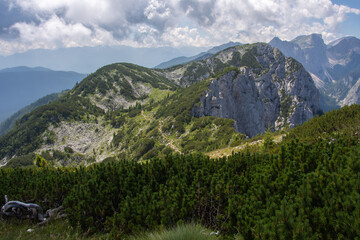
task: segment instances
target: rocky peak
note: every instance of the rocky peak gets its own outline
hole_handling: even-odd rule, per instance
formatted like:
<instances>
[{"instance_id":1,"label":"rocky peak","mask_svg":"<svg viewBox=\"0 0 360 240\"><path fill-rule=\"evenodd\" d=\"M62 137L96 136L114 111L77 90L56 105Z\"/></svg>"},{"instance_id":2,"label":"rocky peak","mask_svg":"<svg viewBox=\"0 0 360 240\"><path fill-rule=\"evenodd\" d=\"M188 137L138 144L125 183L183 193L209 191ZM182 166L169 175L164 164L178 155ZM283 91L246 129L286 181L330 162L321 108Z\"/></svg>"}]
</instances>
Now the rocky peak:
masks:
<instances>
[{"instance_id":1,"label":"rocky peak","mask_svg":"<svg viewBox=\"0 0 360 240\"><path fill-rule=\"evenodd\" d=\"M345 58L353 53L357 53L360 54L360 39L353 37L347 37L340 39L329 44L328 49L328 54L330 58L335 59L340 59Z\"/></svg>"},{"instance_id":2,"label":"rocky peak","mask_svg":"<svg viewBox=\"0 0 360 240\"><path fill-rule=\"evenodd\" d=\"M299 37L291 41L299 45L303 53L303 63L307 70L317 75L323 75L323 67L329 64L328 63L326 52L327 48L320 34L311 34L311 35ZM296 56L290 56L297 59Z\"/></svg>"},{"instance_id":3,"label":"rocky peak","mask_svg":"<svg viewBox=\"0 0 360 240\"><path fill-rule=\"evenodd\" d=\"M322 38L322 35L320 34L311 34L309 35L305 35L299 36L292 40L291 42L298 44L302 49L309 48L326 48L326 46Z\"/></svg>"},{"instance_id":4,"label":"rocky peak","mask_svg":"<svg viewBox=\"0 0 360 240\"><path fill-rule=\"evenodd\" d=\"M311 73L316 85L322 94L322 108L327 110L337 108L344 105L349 105L355 103L360 103L359 91L360 81L360 39L353 37L345 37L334 41L326 45L319 34L313 34L306 36L300 36L291 41L283 41L276 37L269 43L273 46L278 48L287 56L293 57L303 64L307 71Z\"/></svg>"},{"instance_id":5,"label":"rocky peak","mask_svg":"<svg viewBox=\"0 0 360 240\"><path fill-rule=\"evenodd\" d=\"M216 57L224 62L231 62L236 68L216 78L213 78L209 86L209 90L201 97L200 104L193 107L192 111L192 115L196 117L207 116L214 116L224 118L230 118L235 120L235 129L251 137L264 132L267 127L272 127L275 129L280 129L286 126L292 127L308 120L320 112L319 103L320 93L316 88L312 79L308 72L306 72L302 65L293 58L286 58L278 49L274 48L267 44L260 43L244 48L232 48L220 53ZM211 61L216 62L216 59L208 59Z\"/></svg>"}]
</instances>

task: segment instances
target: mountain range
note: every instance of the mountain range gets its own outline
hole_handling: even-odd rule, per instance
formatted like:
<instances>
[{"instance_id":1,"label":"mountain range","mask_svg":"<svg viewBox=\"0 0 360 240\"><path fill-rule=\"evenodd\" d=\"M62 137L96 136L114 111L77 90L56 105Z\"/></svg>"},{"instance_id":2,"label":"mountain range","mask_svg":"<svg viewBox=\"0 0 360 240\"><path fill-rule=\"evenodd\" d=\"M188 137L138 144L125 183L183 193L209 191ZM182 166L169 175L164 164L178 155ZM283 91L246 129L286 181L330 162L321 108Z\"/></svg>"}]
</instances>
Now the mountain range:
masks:
<instances>
[{"instance_id":1,"label":"mountain range","mask_svg":"<svg viewBox=\"0 0 360 240\"><path fill-rule=\"evenodd\" d=\"M190 153L195 152L205 152L234 145L246 138L262 134L268 128L278 130L301 124L322 112L319 107L320 95L311 77L301 64L294 59L285 57L279 50L264 43L258 43L231 47L200 61L195 61L165 69L151 69L128 63L120 63L108 65L89 75L72 89L57 100L38 108L22 117L14 128L0 139L0 154L3 165L16 156L21 163L21 156L34 153L41 154L52 160L54 165L70 165L87 164L115 156L125 159L145 160L155 156L166 155L172 152Z\"/></svg>"},{"instance_id":2,"label":"mountain range","mask_svg":"<svg viewBox=\"0 0 360 240\"><path fill-rule=\"evenodd\" d=\"M51 69L61 71L72 71L89 74L95 71L102 66L117 62L127 62L149 67L153 67L158 64L172 58L182 56L191 56L207 50L209 47L188 47L176 48L170 47L148 48L137 48L126 46L98 46L96 47L78 47L57 49L53 50L45 49L38 49L32 50L22 53L18 53L7 56L0 56L0 69L21 66L35 67L40 66Z\"/></svg>"},{"instance_id":3,"label":"mountain range","mask_svg":"<svg viewBox=\"0 0 360 240\"><path fill-rule=\"evenodd\" d=\"M81 81L86 75L74 72L56 71L40 67L33 68L25 67L16 67L14 68L9 68L0 70L0 122L3 121L22 108L49 94L60 92L66 89L70 89L74 87L76 83Z\"/></svg>"},{"instance_id":4,"label":"mountain range","mask_svg":"<svg viewBox=\"0 0 360 240\"><path fill-rule=\"evenodd\" d=\"M12 115L2 122L0 124L0 137L4 135L14 127L15 127L17 120L18 120L26 114L30 113L32 111L41 106L49 103L56 100L66 92L67 91L64 91L60 93L55 93L47 95L28 105L18 111Z\"/></svg>"},{"instance_id":5,"label":"mountain range","mask_svg":"<svg viewBox=\"0 0 360 240\"><path fill-rule=\"evenodd\" d=\"M241 43L237 42L230 42L212 48L205 52L202 52L194 56L187 57L183 56L175 58L165 62L158 64L160 65L155 66L155 68L165 69L176 65L189 63L189 62L193 61L197 61L205 59L227 48L232 47L237 45L241 45Z\"/></svg>"},{"instance_id":6,"label":"mountain range","mask_svg":"<svg viewBox=\"0 0 360 240\"><path fill-rule=\"evenodd\" d=\"M37 108L20 118L15 127L0 139L0 154L2 165L14 157L20 162L22 158L29 159L28 154L40 154L47 159L51 159L54 165L69 165L88 164L116 156L123 159L145 160L175 152L183 153L208 152L227 147L233 147L246 139L262 134L267 130L276 131L300 125L317 115L321 115L325 111L358 102L357 92L359 76L359 39L351 37L340 39L326 45L320 35L314 34L306 36L300 36L291 41L285 41L275 38L268 44L260 43L240 45L232 42L188 58L174 59L163 63L164 70L159 67L152 69L129 63L116 63L104 66L86 77L71 90L48 103ZM19 69L5 71L10 73Z\"/></svg>"},{"instance_id":7,"label":"mountain range","mask_svg":"<svg viewBox=\"0 0 360 240\"><path fill-rule=\"evenodd\" d=\"M325 44L320 34L313 34L305 36L300 36L291 41L283 41L278 38L272 39L269 44L281 50L287 56L292 57L298 60L312 76L317 87L324 97L322 105L325 110L355 103L359 104L360 100L359 96L360 90L360 39L353 37L347 37L339 39L328 44Z\"/></svg>"}]
</instances>

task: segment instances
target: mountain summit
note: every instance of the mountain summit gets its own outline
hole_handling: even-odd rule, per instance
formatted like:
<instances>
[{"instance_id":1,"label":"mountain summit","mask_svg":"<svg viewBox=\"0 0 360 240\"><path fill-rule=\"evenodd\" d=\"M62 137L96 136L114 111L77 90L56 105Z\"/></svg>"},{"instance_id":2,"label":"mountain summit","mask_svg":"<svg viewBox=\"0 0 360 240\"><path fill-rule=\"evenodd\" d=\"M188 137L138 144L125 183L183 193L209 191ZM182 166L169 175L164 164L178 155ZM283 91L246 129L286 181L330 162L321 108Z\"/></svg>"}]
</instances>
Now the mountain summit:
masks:
<instances>
[{"instance_id":1,"label":"mountain summit","mask_svg":"<svg viewBox=\"0 0 360 240\"><path fill-rule=\"evenodd\" d=\"M213 57L197 62L171 69L166 76L171 77L182 86L190 85L195 81L208 78L219 71L229 72L212 80L199 105L192 109L194 116L213 116L225 118L235 119L235 127L238 131L250 136L262 133L268 126L272 126L276 129L280 129L285 126L293 126L301 124L311 118L320 111L318 104L320 96L310 76L305 70L302 65L292 58L287 58L279 51L264 43L255 44L232 47L220 52ZM191 69L191 74L185 73ZM173 73L179 73L175 78Z\"/></svg>"},{"instance_id":2,"label":"mountain summit","mask_svg":"<svg viewBox=\"0 0 360 240\"><path fill-rule=\"evenodd\" d=\"M313 35L300 36L291 41L283 41L278 38L272 39L269 44L281 50L285 55L296 59L303 64L307 71L311 73L317 87L321 92L327 102L323 103L323 108L332 108L336 105L342 106L360 102L360 40L354 37L345 37L332 42L327 45L324 42L320 34L311 34Z\"/></svg>"}]
</instances>

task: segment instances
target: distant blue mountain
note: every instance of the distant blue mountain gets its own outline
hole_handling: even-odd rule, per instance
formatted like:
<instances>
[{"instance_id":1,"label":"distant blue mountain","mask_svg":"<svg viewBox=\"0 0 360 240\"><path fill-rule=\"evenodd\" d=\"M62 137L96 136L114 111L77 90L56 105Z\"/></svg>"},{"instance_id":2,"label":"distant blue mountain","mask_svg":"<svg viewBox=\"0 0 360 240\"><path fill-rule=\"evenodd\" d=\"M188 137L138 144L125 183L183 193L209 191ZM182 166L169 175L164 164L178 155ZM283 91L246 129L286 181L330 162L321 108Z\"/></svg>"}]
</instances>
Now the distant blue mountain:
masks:
<instances>
[{"instance_id":1,"label":"distant blue mountain","mask_svg":"<svg viewBox=\"0 0 360 240\"><path fill-rule=\"evenodd\" d=\"M46 68L38 67L34 68L22 67L14 67L0 70L0 122L3 121L22 108L49 94L53 93L60 92L66 89L71 89L76 83L81 81L86 75L75 72L55 71Z\"/></svg>"},{"instance_id":2,"label":"distant blue mountain","mask_svg":"<svg viewBox=\"0 0 360 240\"><path fill-rule=\"evenodd\" d=\"M223 44L219 46L214 47L209 50L205 52L202 52L194 56L188 57L183 56L172 59L168 61L162 63L154 67L157 68L163 69L168 68L177 65L181 64L185 64L192 61L197 61L202 60L206 58L210 57L218 52L219 52L227 48L232 47L237 45L241 45L241 43L237 42L228 42L230 43Z\"/></svg>"},{"instance_id":3,"label":"distant blue mountain","mask_svg":"<svg viewBox=\"0 0 360 240\"><path fill-rule=\"evenodd\" d=\"M40 67L36 67L32 68L23 66L17 66L19 67L7 68L0 70L0 73L7 73L24 72L51 72L54 71L47 68Z\"/></svg>"},{"instance_id":4,"label":"distant blue mountain","mask_svg":"<svg viewBox=\"0 0 360 240\"><path fill-rule=\"evenodd\" d=\"M0 137L4 135L14 127L17 121L23 117L24 115L29 113L39 107L49 103L56 100L63 95L68 92L68 90L60 93L55 93L47 95L46 96L41 98L35 102L21 109L2 122L0 122Z\"/></svg>"},{"instance_id":5,"label":"distant blue mountain","mask_svg":"<svg viewBox=\"0 0 360 240\"><path fill-rule=\"evenodd\" d=\"M181 56L191 56L207 50L209 47L189 47L175 48L171 47L149 48L136 48L125 46L99 46L95 47L79 47L58 49L54 50L38 49L12 55L8 56L0 56L0 69L19 66L18 65L32 67L40 66L56 70L74 71L88 74L94 72L99 68L105 65L118 62L128 62L147 67L152 67L166 60Z\"/></svg>"}]
</instances>

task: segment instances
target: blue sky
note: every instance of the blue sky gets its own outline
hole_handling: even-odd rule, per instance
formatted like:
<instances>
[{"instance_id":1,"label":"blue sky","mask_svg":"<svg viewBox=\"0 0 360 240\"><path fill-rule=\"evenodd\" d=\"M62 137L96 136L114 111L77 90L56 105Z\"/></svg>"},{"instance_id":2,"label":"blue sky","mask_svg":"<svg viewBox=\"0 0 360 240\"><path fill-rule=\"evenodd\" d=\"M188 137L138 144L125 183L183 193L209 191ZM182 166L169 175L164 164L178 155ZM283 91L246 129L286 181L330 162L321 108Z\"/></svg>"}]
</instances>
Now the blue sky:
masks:
<instances>
[{"instance_id":1,"label":"blue sky","mask_svg":"<svg viewBox=\"0 0 360 240\"><path fill-rule=\"evenodd\" d=\"M360 38L360 0L131 0L0 0L0 55L8 55L33 49L54 49L71 47L125 45L136 47L151 47L170 46L174 47L191 46L213 46L232 41L247 43L262 41L267 42L276 36L284 40L290 40L299 35L304 35L314 33L321 33L326 42L350 35Z\"/></svg>"},{"instance_id":2,"label":"blue sky","mask_svg":"<svg viewBox=\"0 0 360 240\"><path fill-rule=\"evenodd\" d=\"M356 37L360 38L360 15L354 14L349 14L344 22L342 22L339 26L339 31L344 35L356 36ZM360 9L360 0L333 0L333 3L346 5L350 7Z\"/></svg>"}]
</instances>

